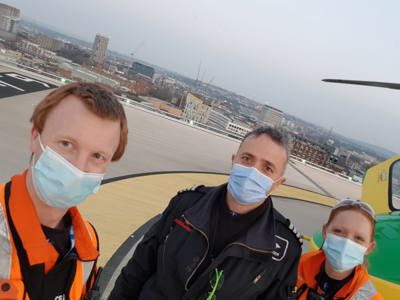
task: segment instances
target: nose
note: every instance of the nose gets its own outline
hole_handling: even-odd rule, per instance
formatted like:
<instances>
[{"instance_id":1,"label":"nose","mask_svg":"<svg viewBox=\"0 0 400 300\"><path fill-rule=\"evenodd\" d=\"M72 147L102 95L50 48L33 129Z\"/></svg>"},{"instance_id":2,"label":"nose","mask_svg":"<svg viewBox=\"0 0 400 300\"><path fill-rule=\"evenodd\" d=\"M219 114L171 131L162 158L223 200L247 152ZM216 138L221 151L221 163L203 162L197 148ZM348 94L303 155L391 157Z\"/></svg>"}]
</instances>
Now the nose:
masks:
<instances>
[{"instance_id":1,"label":"nose","mask_svg":"<svg viewBox=\"0 0 400 300\"><path fill-rule=\"evenodd\" d=\"M353 240L355 240L352 234L350 233L345 233L347 234L343 234L343 237L349 240L355 241Z\"/></svg>"},{"instance_id":2,"label":"nose","mask_svg":"<svg viewBox=\"0 0 400 300\"><path fill-rule=\"evenodd\" d=\"M251 167L253 167L257 169L260 173L264 174L263 169L263 164L260 160L259 162L254 162Z\"/></svg>"},{"instance_id":3,"label":"nose","mask_svg":"<svg viewBox=\"0 0 400 300\"><path fill-rule=\"evenodd\" d=\"M82 153L77 153L75 159L74 157L74 161L70 161L74 166L83 172L89 172L89 158L86 154Z\"/></svg>"}]
</instances>

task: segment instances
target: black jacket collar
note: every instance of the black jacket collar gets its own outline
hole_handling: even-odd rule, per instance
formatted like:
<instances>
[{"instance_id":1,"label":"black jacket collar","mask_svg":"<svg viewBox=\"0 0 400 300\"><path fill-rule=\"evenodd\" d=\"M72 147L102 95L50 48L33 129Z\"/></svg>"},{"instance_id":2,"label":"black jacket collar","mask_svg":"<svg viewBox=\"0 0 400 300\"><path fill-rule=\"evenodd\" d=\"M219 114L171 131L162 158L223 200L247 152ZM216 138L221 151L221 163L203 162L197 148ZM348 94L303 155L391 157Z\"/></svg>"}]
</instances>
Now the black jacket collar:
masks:
<instances>
[{"instance_id":1,"label":"black jacket collar","mask_svg":"<svg viewBox=\"0 0 400 300\"><path fill-rule=\"evenodd\" d=\"M263 215L259 217L250 229L241 236L235 243L239 243L254 250L269 251L273 251L276 245L275 236L276 229L275 228L275 217L273 205L271 197L266 198L267 203L265 211ZM213 214L212 211L215 207L215 201L226 201L226 198L221 199L222 195L226 195L227 184L225 184L220 186L213 188L206 192L202 198L198 200L196 204L184 212L184 216L190 223L209 237L211 230L211 226L214 222L211 219Z\"/></svg>"}]
</instances>

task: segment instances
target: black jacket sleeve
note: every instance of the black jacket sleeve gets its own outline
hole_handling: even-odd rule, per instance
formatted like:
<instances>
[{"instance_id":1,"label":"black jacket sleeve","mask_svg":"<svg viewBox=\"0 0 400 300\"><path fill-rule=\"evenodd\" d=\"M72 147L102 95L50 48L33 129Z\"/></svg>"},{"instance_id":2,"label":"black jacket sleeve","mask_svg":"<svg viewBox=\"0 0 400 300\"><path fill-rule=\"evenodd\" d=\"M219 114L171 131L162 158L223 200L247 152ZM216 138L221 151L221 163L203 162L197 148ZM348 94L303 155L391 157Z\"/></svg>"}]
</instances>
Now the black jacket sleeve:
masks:
<instances>
[{"instance_id":1,"label":"black jacket sleeve","mask_svg":"<svg viewBox=\"0 0 400 300\"><path fill-rule=\"evenodd\" d=\"M132 257L127 264L122 270L108 299L109 300L134 300L138 299L143 286L148 279L155 273L157 260L157 249L163 237L163 233L166 227L170 227L169 222L171 222L173 210L178 197L174 197L171 201L167 208L162 214L160 220L155 223L144 236L143 240L138 245Z\"/></svg>"},{"instance_id":2,"label":"black jacket sleeve","mask_svg":"<svg viewBox=\"0 0 400 300\"><path fill-rule=\"evenodd\" d=\"M283 266L278 278L276 280L272 286L274 286L256 299L258 300L295 300L296 296L295 289L297 281L298 265L300 259L301 253L301 248L300 246L295 249L291 255L290 260Z\"/></svg>"}]
</instances>

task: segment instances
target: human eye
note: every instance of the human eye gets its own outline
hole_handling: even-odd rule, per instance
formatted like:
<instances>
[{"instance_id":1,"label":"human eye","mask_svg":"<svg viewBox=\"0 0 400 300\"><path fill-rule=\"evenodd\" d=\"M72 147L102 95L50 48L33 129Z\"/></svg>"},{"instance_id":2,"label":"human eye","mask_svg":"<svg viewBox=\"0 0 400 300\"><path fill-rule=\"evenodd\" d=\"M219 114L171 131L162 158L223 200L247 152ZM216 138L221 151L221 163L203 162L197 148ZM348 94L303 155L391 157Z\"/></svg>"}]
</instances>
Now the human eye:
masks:
<instances>
[{"instance_id":1,"label":"human eye","mask_svg":"<svg viewBox=\"0 0 400 300\"><path fill-rule=\"evenodd\" d=\"M62 140L58 143L62 146L62 148L68 149L72 148L72 143L70 141L66 140Z\"/></svg>"},{"instance_id":2,"label":"human eye","mask_svg":"<svg viewBox=\"0 0 400 300\"><path fill-rule=\"evenodd\" d=\"M355 236L355 240L358 242L365 242L365 239L361 236Z\"/></svg>"},{"instance_id":3,"label":"human eye","mask_svg":"<svg viewBox=\"0 0 400 300\"><path fill-rule=\"evenodd\" d=\"M344 234L343 233L343 231L339 228L335 228L331 231L335 234L340 235Z\"/></svg>"},{"instance_id":4,"label":"human eye","mask_svg":"<svg viewBox=\"0 0 400 300\"><path fill-rule=\"evenodd\" d=\"M106 161L106 160L105 156L99 153L95 153L94 152L93 157L97 162L101 162Z\"/></svg>"},{"instance_id":5,"label":"human eye","mask_svg":"<svg viewBox=\"0 0 400 300\"><path fill-rule=\"evenodd\" d=\"M264 169L266 174L273 174L274 172L274 171L270 166L266 166Z\"/></svg>"},{"instance_id":6,"label":"human eye","mask_svg":"<svg viewBox=\"0 0 400 300\"><path fill-rule=\"evenodd\" d=\"M243 155L241 158L242 162L246 163L250 163L251 159L248 155Z\"/></svg>"}]
</instances>

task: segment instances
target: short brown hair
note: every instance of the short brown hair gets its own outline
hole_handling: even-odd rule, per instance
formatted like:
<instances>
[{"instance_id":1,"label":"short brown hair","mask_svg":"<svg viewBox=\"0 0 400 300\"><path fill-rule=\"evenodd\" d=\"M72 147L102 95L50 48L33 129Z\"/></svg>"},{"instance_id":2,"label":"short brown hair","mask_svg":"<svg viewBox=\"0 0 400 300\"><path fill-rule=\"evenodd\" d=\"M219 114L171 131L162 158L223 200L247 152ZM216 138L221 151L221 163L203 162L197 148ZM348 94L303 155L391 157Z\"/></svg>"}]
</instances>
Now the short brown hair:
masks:
<instances>
[{"instance_id":1,"label":"short brown hair","mask_svg":"<svg viewBox=\"0 0 400 300\"><path fill-rule=\"evenodd\" d=\"M331 210L327 223L323 226L327 227L340 212L347 211L355 211L359 212L365 216L369 221L371 225L372 229L371 236L371 241L374 241L375 229L375 219L368 213L360 207L359 206L345 205L347 206L342 206Z\"/></svg>"},{"instance_id":2,"label":"short brown hair","mask_svg":"<svg viewBox=\"0 0 400 300\"><path fill-rule=\"evenodd\" d=\"M75 82L63 86L56 89L47 95L35 108L30 120L33 124L33 127L41 133L44 127L47 117L51 110L55 107L65 98L70 95L73 95L80 99L87 109L97 116L101 118L120 122L120 135L119 144L112 158L112 161L116 161L121 158L125 150L127 143L128 126L124 109L122 105L109 87L95 83Z\"/></svg>"}]
</instances>

